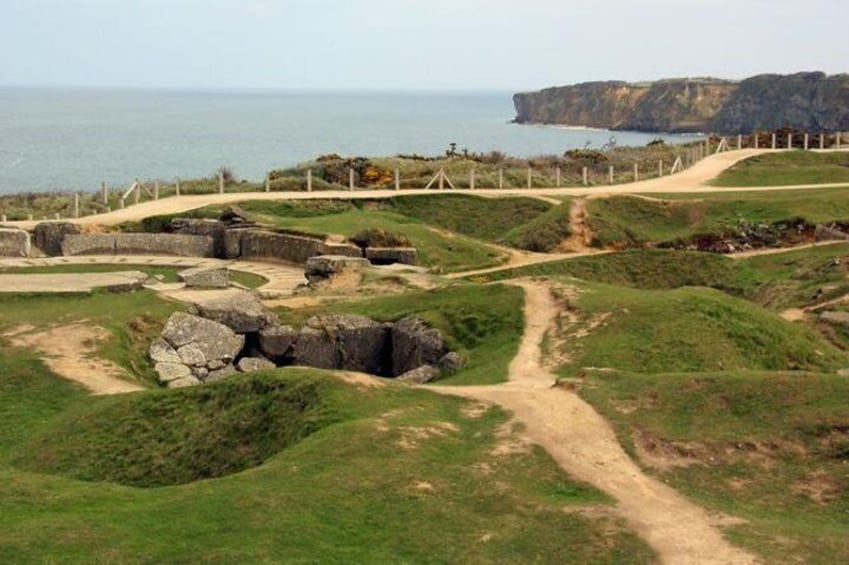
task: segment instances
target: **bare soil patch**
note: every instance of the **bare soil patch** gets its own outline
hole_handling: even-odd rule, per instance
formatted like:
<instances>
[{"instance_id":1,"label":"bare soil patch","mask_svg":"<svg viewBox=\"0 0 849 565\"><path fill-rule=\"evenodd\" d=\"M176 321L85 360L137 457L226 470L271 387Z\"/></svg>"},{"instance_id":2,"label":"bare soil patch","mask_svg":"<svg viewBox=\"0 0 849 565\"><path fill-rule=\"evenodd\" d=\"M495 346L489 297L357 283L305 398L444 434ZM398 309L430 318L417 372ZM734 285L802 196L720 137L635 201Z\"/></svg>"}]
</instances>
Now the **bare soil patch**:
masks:
<instances>
[{"instance_id":1,"label":"bare soil patch","mask_svg":"<svg viewBox=\"0 0 849 565\"><path fill-rule=\"evenodd\" d=\"M97 345L110 338L109 331L82 321L71 325L57 326L38 332L18 332L12 336L11 342L14 346L26 348L41 354L45 363L51 371L63 378L80 383L96 395L120 394L145 390L142 386L136 383L130 382L131 376L122 368L110 361L96 357Z\"/></svg>"}]
</instances>

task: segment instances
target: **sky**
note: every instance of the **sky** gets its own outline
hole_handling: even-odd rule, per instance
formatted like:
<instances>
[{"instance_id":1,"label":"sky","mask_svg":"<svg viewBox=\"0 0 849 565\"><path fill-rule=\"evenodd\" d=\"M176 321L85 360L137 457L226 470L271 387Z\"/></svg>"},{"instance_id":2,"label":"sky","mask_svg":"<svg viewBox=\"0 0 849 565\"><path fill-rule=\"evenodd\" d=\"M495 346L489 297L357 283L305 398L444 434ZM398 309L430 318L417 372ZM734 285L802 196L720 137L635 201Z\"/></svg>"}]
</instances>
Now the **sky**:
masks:
<instances>
[{"instance_id":1,"label":"sky","mask_svg":"<svg viewBox=\"0 0 849 565\"><path fill-rule=\"evenodd\" d=\"M528 90L594 80L650 80L662 78L712 76L735 79L762 73L820 70L830 73L849 72L849 44L846 33L849 11L848 0L0 0L0 85L213 88L254 89Z\"/></svg>"}]
</instances>

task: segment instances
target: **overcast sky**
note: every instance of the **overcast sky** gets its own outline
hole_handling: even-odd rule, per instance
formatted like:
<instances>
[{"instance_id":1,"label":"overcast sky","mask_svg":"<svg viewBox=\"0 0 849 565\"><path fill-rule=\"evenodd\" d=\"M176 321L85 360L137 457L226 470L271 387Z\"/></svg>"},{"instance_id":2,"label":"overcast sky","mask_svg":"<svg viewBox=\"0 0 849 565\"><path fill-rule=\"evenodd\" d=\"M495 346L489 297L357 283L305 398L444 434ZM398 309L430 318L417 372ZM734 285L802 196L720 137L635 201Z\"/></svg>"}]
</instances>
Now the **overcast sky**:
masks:
<instances>
[{"instance_id":1,"label":"overcast sky","mask_svg":"<svg viewBox=\"0 0 849 565\"><path fill-rule=\"evenodd\" d=\"M758 73L812 70L849 73L849 0L0 0L0 85L134 86L359 89L489 89L522 90L601 79L641 80L685 76L740 78Z\"/></svg>"}]
</instances>

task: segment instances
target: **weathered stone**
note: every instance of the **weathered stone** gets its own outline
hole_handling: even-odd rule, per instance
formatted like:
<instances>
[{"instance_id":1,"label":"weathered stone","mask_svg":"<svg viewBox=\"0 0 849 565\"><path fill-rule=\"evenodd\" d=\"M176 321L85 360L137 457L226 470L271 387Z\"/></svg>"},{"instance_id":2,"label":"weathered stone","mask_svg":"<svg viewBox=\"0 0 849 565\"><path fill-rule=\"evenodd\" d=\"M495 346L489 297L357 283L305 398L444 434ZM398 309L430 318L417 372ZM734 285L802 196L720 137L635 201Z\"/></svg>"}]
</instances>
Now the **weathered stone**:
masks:
<instances>
[{"instance_id":1,"label":"weathered stone","mask_svg":"<svg viewBox=\"0 0 849 565\"><path fill-rule=\"evenodd\" d=\"M844 368L846 369L840 369L837 374L841 377L849 377L849 368Z\"/></svg>"},{"instance_id":2,"label":"weathered stone","mask_svg":"<svg viewBox=\"0 0 849 565\"><path fill-rule=\"evenodd\" d=\"M417 251L415 248L403 247L367 247L365 250L365 256L372 264L379 265L400 264L413 265L417 265Z\"/></svg>"},{"instance_id":3,"label":"weathered stone","mask_svg":"<svg viewBox=\"0 0 849 565\"><path fill-rule=\"evenodd\" d=\"M219 217L220 222L230 225L252 225L254 222L248 213L242 209L236 206L229 206Z\"/></svg>"},{"instance_id":4,"label":"weathered stone","mask_svg":"<svg viewBox=\"0 0 849 565\"><path fill-rule=\"evenodd\" d=\"M61 242L61 254L66 256L87 255L131 255L135 254L152 255L163 255L189 257L211 257L213 253L213 242L212 237L174 234L126 233L122 234L67 234Z\"/></svg>"},{"instance_id":5,"label":"weathered stone","mask_svg":"<svg viewBox=\"0 0 849 565\"><path fill-rule=\"evenodd\" d=\"M336 255L320 255L308 259L305 266L305 276L311 284L317 284L326 281L334 276L344 272L360 272L370 264L366 259L359 257L351 257Z\"/></svg>"},{"instance_id":6,"label":"weathered stone","mask_svg":"<svg viewBox=\"0 0 849 565\"><path fill-rule=\"evenodd\" d=\"M0 257L29 257L31 254L31 239L29 233L24 230L18 229L14 229L0 228Z\"/></svg>"},{"instance_id":7,"label":"weathered stone","mask_svg":"<svg viewBox=\"0 0 849 565\"><path fill-rule=\"evenodd\" d=\"M204 367L196 367L192 369L192 374L200 380L205 381L208 376L210 371Z\"/></svg>"},{"instance_id":8,"label":"weathered stone","mask_svg":"<svg viewBox=\"0 0 849 565\"><path fill-rule=\"evenodd\" d=\"M240 253L241 258L253 259L276 260L303 264L311 257L330 254L362 257L362 252L357 246L346 244L329 244L320 239L312 237L292 234L277 233L260 230L246 230L241 234Z\"/></svg>"},{"instance_id":9,"label":"weathered stone","mask_svg":"<svg viewBox=\"0 0 849 565\"><path fill-rule=\"evenodd\" d=\"M181 347L177 351L178 356L183 364L190 367L205 367L208 361L202 349L195 343L191 343Z\"/></svg>"},{"instance_id":10,"label":"weathered stone","mask_svg":"<svg viewBox=\"0 0 849 565\"><path fill-rule=\"evenodd\" d=\"M182 361L174 348L162 338L157 338L151 345L149 349L149 355L151 360L155 363L173 363L180 364Z\"/></svg>"},{"instance_id":11,"label":"weathered stone","mask_svg":"<svg viewBox=\"0 0 849 565\"><path fill-rule=\"evenodd\" d=\"M443 374L453 374L460 370L462 367L463 362L461 356L455 352L451 351L447 353L438 361L437 366Z\"/></svg>"},{"instance_id":12,"label":"weathered stone","mask_svg":"<svg viewBox=\"0 0 849 565\"><path fill-rule=\"evenodd\" d=\"M178 278L185 283L187 288L227 288L230 286L229 271L226 267L198 267L185 270L178 273Z\"/></svg>"},{"instance_id":13,"label":"weathered stone","mask_svg":"<svg viewBox=\"0 0 849 565\"><path fill-rule=\"evenodd\" d=\"M424 365L434 365L447 353L441 333L437 330L429 327L423 320L413 317L409 317L401 320L393 325L391 330L392 348L392 374L400 375Z\"/></svg>"},{"instance_id":14,"label":"weathered stone","mask_svg":"<svg viewBox=\"0 0 849 565\"><path fill-rule=\"evenodd\" d=\"M195 303L194 305L200 315L204 318L223 324L238 333L250 333L257 332L274 324L276 320L273 316L254 295L248 292L239 292L219 299Z\"/></svg>"},{"instance_id":15,"label":"weathered stone","mask_svg":"<svg viewBox=\"0 0 849 565\"><path fill-rule=\"evenodd\" d=\"M204 382L207 383L212 383L220 381L237 374L238 372L232 364L227 364L224 368L214 371L210 371Z\"/></svg>"},{"instance_id":16,"label":"weathered stone","mask_svg":"<svg viewBox=\"0 0 849 565\"><path fill-rule=\"evenodd\" d=\"M326 331L310 327L303 327L299 333L293 348L293 361L295 365L327 369L334 369L338 367L337 346L335 336L329 335Z\"/></svg>"},{"instance_id":17,"label":"weathered stone","mask_svg":"<svg viewBox=\"0 0 849 565\"><path fill-rule=\"evenodd\" d=\"M164 383L169 383L178 380L188 378L192 376L191 370L185 365L178 363L157 363L154 369L158 376L160 381Z\"/></svg>"},{"instance_id":18,"label":"weathered stone","mask_svg":"<svg viewBox=\"0 0 849 565\"><path fill-rule=\"evenodd\" d=\"M267 359L256 357L245 357L238 362L237 369L242 372L246 373L267 370L276 368L275 364Z\"/></svg>"},{"instance_id":19,"label":"weathered stone","mask_svg":"<svg viewBox=\"0 0 849 565\"><path fill-rule=\"evenodd\" d=\"M440 378L441 374L439 369L430 365L425 365L409 371L397 377L397 381L407 382L417 384L423 384L431 382Z\"/></svg>"},{"instance_id":20,"label":"weathered stone","mask_svg":"<svg viewBox=\"0 0 849 565\"><path fill-rule=\"evenodd\" d=\"M189 377L182 378L172 381L168 383L168 388L177 389L182 388L195 387L203 383L197 378L191 375L187 376Z\"/></svg>"},{"instance_id":21,"label":"weathered stone","mask_svg":"<svg viewBox=\"0 0 849 565\"><path fill-rule=\"evenodd\" d=\"M835 324L845 325L849 325L849 312L832 311L828 311L820 314L820 319L827 322Z\"/></svg>"},{"instance_id":22,"label":"weathered stone","mask_svg":"<svg viewBox=\"0 0 849 565\"><path fill-rule=\"evenodd\" d=\"M32 243L45 254L51 256L57 256L62 255L62 243L67 235L79 234L80 230L79 226L66 222L45 222L35 226L33 234L33 239Z\"/></svg>"},{"instance_id":23,"label":"weathered stone","mask_svg":"<svg viewBox=\"0 0 849 565\"><path fill-rule=\"evenodd\" d=\"M336 368L381 375L387 373L390 360L390 350L389 337L390 327L363 316L343 315L316 316L307 321L307 326L316 329L320 329L336 341L337 363Z\"/></svg>"},{"instance_id":24,"label":"weathered stone","mask_svg":"<svg viewBox=\"0 0 849 565\"><path fill-rule=\"evenodd\" d=\"M287 355L290 351L297 338L299 332L290 326L281 326L275 325L264 329L259 332L259 342L262 353L273 358L279 358Z\"/></svg>"},{"instance_id":25,"label":"weathered stone","mask_svg":"<svg viewBox=\"0 0 849 565\"><path fill-rule=\"evenodd\" d=\"M226 367L227 363L216 359L208 362L207 367L210 371L217 371L222 369Z\"/></svg>"},{"instance_id":26,"label":"weathered stone","mask_svg":"<svg viewBox=\"0 0 849 565\"><path fill-rule=\"evenodd\" d=\"M217 322L181 312L177 312L170 317L162 332L162 337L173 347L177 350L189 344L195 344L208 362L215 360L230 361L238 355L244 345L245 339L243 335L238 335L226 326Z\"/></svg>"}]
</instances>

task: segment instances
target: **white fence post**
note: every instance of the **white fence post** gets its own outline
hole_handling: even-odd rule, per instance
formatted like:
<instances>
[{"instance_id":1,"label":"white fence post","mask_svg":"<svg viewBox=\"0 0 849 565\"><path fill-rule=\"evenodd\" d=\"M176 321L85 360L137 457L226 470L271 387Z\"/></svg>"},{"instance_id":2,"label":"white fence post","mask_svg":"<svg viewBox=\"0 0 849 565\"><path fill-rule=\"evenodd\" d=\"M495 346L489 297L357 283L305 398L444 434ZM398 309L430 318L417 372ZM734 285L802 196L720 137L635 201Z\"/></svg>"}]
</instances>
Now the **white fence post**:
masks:
<instances>
[{"instance_id":1,"label":"white fence post","mask_svg":"<svg viewBox=\"0 0 849 565\"><path fill-rule=\"evenodd\" d=\"M400 191L400 169L396 167L394 173L394 186L396 191Z\"/></svg>"},{"instance_id":2,"label":"white fence post","mask_svg":"<svg viewBox=\"0 0 849 565\"><path fill-rule=\"evenodd\" d=\"M474 167L473 166L470 170L469 177L469 186L470 190L474 190L475 189L476 181L476 172Z\"/></svg>"},{"instance_id":3,"label":"white fence post","mask_svg":"<svg viewBox=\"0 0 849 565\"><path fill-rule=\"evenodd\" d=\"M528 166L527 175L527 188L531 189L533 186L532 168Z\"/></svg>"},{"instance_id":4,"label":"white fence post","mask_svg":"<svg viewBox=\"0 0 849 565\"><path fill-rule=\"evenodd\" d=\"M307 172L306 182L307 184L307 192L312 192L313 190L313 184L312 171L310 168Z\"/></svg>"},{"instance_id":5,"label":"white fence post","mask_svg":"<svg viewBox=\"0 0 849 565\"><path fill-rule=\"evenodd\" d=\"M267 172L265 176L264 183L264 188L266 193L270 192L270 173Z\"/></svg>"},{"instance_id":6,"label":"white fence post","mask_svg":"<svg viewBox=\"0 0 849 565\"><path fill-rule=\"evenodd\" d=\"M224 174L222 170L219 170L218 179L218 190L219 194L223 194L224 192Z\"/></svg>"},{"instance_id":7,"label":"white fence post","mask_svg":"<svg viewBox=\"0 0 849 565\"><path fill-rule=\"evenodd\" d=\"M588 168L583 166L582 171L582 177L583 185L588 185Z\"/></svg>"},{"instance_id":8,"label":"white fence post","mask_svg":"<svg viewBox=\"0 0 849 565\"><path fill-rule=\"evenodd\" d=\"M175 180L175 195L180 197L181 193L181 181L179 177L178 176Z\"/></svg>"},{"instance_id":9,"label":"white fence post","mask_svg":"<svg viewBox=\"0 0 849 565\"><path fill-rule=\"evenodd\" d=\"M615 182L615 170L613 165L609 166L609 184L613 185Z\"/></svg>"},{"instance_id":10,"label":"white fence post","mask_svg":"<svg viewBox=\"0 0 849 565\"><path fill-rule=\"evenodd\" d=\"M504 186L504 173L503 168L499 168L498 181L498 188L503 190Z\"/></svg>"},{"instance_id":11,"label":"white fence post","mask_svg":"<svg viewBox=\"0 0 849 565\"><path fill-rule=\"evenodd\" d=\"M556 188L560 188L562 183L561 172L561 168L557 167L555 172L556 180Z\"/></svg>"},{"instance_id":12,"label":"white fence post","mask_svg":"<svg viewBox=\"0 0 849 565\"><path fill-rule=\"evenodd\" d=\"M108 190L106 181L102 181L101 186L101 196L103 204L108 204Z\"/></svg>"},{"instance_id":13,"label":"white fence post","mask_svg":"<svg viewBox=\"0 0 849 565\"><path fill-rule=\"evenodd\" d=\"M634 182L638 182L639 180L639 163L635 163L633 172L634 178Z\"/></svg>"},{"instance_id":14,"label":"white fence post","mask_svg":"<svg viewBox=\"0 0 849 565\"><path fill-rule=\"evenodd\" d=\"M353 191L355 186L355 182L354 175L355 173L353 168L349 168L349 191Z\"/></svg>"}]
</instances>

